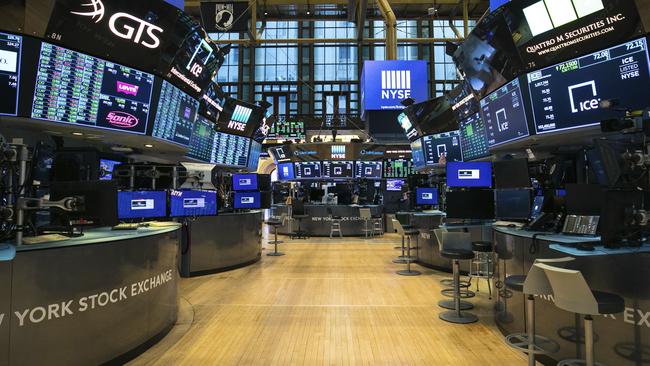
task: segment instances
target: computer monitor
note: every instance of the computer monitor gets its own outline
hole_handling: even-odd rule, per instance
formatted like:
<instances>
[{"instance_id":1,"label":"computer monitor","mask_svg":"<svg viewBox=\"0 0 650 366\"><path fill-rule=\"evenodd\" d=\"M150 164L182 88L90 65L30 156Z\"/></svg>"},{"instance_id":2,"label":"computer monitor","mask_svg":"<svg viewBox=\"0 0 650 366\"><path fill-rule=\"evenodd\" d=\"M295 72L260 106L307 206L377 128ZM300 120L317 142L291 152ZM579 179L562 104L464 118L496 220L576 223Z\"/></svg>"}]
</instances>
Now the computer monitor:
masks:
<instances>
[{"instance_id":1,"label":"computer monitor","mask_svg":"<svg viewBox=\"0 0 650 366\"><path fill-rule=\"evenodd\" d=\"M166 217L167 213L167 192L163 191L122 191L117 194L118 212L118 219L134 219L157 218Z\"/></svg>"},{"instance_id":2,"label":"computer monitor","mask_svg":"<svg viewBox=\"0 0 650 366\"><path fill-rule=\"evenodd\" d=\"M386 191L396 191L398 192L402 191L402 187L404 184L404 180L399 179L395 180L393 179L390 179L386 180Z\"/></svg>"},{"instance_id":3,"label":"computer monitor","mask_svg":"<svg viewBox=\"0 0 650 366\"><path fill-rule=\"evenodd\" d=\"M601 186L593 184L566 184L566 214L571 215L596 216L600 216L601 214L603 203L604 190Z\"/></svg>"},{"instance_id":4,"label":"computer monitor","mask_svg":"<svg viewBox=\"0 0 650 366\"><path fill-rule=\"evenodd\" d=\"M510 160L506 160L495 162L494 165L495 187L498 189L526 188L531 186L531 183L528 168L528 163L527 159L514 159Z\"/></svg>"},{"instance_id":5,"label":"computer monitor","mask_svg":"<svg viewBox=\"0 0 650 366\"><path fill-rule=\"evenodd\" d=\"M213 216L217 215L217 196L215 191L185 190L172 190L170 193L170 217L188 217L209 216Z\"/></svg>"},{"instance_id":6,"label":"computer monitor","mask_svg":"<svg viewBox=\"0 0 650 366\"><path fill-rule=\"evenodd\" d=\"M507 190L496 190L496 218L503 220L526 220L530 218L531 214L531 204L530 197L532 192L528 189L511 189Z\"/></svg>"},{"instance_id":7,"label":"computer monitor","mask_svg":"<svg viewBox=\"0 0 650 366\"><path fill-rule=\"evenodd\" d=\"M416 190L416 205L438 205L438 188L427 188L417 187Z\"/></svg>"},{"instance_id":8,"label":"computer monitor","mask_svg":"<svg viewBox=\"0 0 650 366\"><path fill-rule=\"evenodd\" d=\"M100 159L99 179L102 180L112 180L113 175L113 171L115 167L116 166L122 164L122 162L113 160L105 159Z\"/></svg>"},{"instance_id":9,"label":"computer monitor","mask_svg":"<svg viewBox=\"0 0 650 366\"><path fill-rule=\"evenodd\" d=\"M543 196L535 196L533 200L533 205L531 210L531 214L530 218L534 220L535 219L542 213L544 206L545 197Z\"/></svg>"},{"instance_id":10,"label":"computer monitor","mask_svg":"<svg viewBox=\"0 0 650 366\"><path fill-rule=\"evenodd\" d=\"M233 174L232 178L233 186L233 191L250 191L258 189L258 183L257 174Z\"/></svg>"},{"instance_id":11,"label":"computer monitor","mask_svg":"<svg viewBox=\"0 0 650 366\"><path fill-rule=\"evenodd\" d=\"M446 213L448 219L475 220L491 220L495 217L494 194L492 190L468 190L464 191L451 191L446 193Z\"/></svg>"},{"instance_id":12,"label":"computer monitor","mask_svg":"<svg viewBox=\"0 0 650 366\"><path fill-rule=\"evenodd\" d=\"M447 187L482 187L487 188L492 187L492 166L490 162L448 162L446 167L447 181Z\"/></svg>"},{"instance_id":13,"label":"computer monitor","mask_svg":"<svg viewBox=\"0 0 650 366\"><path fill-rule=\"evenodd\" d=\"M282 181L291 180L295 179L294 165L291 161L286 163L279 163L277 167L278 173L278 180Z\"/></svg>"},{"instance_id":14,"label":"computer monitor","mask_svg":"<svg viewBox=\"0 0 650 366\"><path fill-rule=\"evenodd\" d=\"M57 212L54 216L66 216L70 221L81 222L85 222L84 225L95 226L115 226L118 222L117 194L117 183L114 181L68 181L64 182L52 182L50 189L50 200L55 201L68 197L83 197L84 202L82 206L78 211L61 213Z\"/></svg>"},{"instance_id":15,"label":"computer monitor","mask_svg":"<svg viewBox=\"0 0 650 366\"><path fill-rule=\"evenodd\" d=\"M262 207L261 200L261 196L260 192L235 192L234 197L234 209L258 209Z\"/></svg>"}]
</instances>

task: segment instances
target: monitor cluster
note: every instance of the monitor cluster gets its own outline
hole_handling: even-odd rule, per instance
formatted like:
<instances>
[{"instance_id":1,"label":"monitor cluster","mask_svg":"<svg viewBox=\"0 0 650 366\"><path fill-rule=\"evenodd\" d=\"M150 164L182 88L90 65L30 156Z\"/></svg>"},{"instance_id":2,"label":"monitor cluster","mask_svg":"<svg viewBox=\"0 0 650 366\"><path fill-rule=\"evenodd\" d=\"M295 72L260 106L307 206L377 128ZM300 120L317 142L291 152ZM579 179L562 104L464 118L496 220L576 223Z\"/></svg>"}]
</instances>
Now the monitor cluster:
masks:
<instances>
[{"instance_id":1,"label":"monitor cluster","mask_svg":"<svg viewBox=\"0 0 650 366\"><path fill-rule=\"evenodd\" d=\"M391 179L407 178L410 174L415 174L411 161L404 159L392 159L381 161L307 161L299 162L284 162L278 163L278 179L283 181L292 180L317 179L362 179L379 180L384 178Z\"/></svg>"},{"instance_id":2,"label":"monitor cluster","mask_svg":"<svg viewBox=\"0 0 650 366\"><path fill-rule=\"evenodd\" d=\"M117 207L118 219L123 220L155 219L185 217L216 216L218 212L217 205L217 196L215 191L191 190L167 190L165 191L119 191L117 197L118 203Z\"/></svg>"}]
</instances>

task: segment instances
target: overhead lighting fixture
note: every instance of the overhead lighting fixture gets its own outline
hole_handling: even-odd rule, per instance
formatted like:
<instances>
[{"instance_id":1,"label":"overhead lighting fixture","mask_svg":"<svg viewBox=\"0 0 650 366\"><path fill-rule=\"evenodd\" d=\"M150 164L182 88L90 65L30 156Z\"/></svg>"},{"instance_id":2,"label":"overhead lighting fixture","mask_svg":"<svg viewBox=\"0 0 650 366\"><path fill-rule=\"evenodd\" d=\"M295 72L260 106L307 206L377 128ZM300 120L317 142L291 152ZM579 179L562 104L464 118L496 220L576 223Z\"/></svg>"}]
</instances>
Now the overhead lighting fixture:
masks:
<instances>
[{"instance_id":1,"label":"overhead lighting fixture","mask_svg":"<svg viewBox=\"0 0 650 366\"><path fill-rule=\"evenodd\" d=\"M152 148L155 146L151 144L145 144L144 146L147 148Z\"/></svg>"},{"instance_id":2,"label":"overhead lighting fixture","mask_svg":"<svg viewBox=\"0 0 650 366\"><path fill-rule=\"evenodd\" d=\"M72 132L72 135L77 136L83 136L83 133L81 132Z\"/></svg>"}]
</instances>

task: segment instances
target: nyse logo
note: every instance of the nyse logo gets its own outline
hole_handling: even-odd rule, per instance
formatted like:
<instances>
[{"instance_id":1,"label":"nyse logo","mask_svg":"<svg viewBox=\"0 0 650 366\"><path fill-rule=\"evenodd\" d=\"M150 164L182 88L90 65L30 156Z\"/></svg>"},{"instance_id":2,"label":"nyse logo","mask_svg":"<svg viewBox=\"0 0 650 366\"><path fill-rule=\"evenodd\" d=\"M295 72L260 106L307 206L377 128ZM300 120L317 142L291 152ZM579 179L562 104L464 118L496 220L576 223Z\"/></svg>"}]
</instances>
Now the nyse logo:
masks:
<instances>
[{"instance_id":1,"label":"nyse logo","mask_svg":"<svg viewBox=\"0 0 650 366\"><path fill-rule=\"evenodd\" d=\"M411 70L381 70L381 99L405 99L411 96Z\"/></svg>"},{"instance_id":2,"label":"nyse logo","mask_svg":"<svg viewBox=\"0 0 650 366\"><path fill-rule=\"evenodd\" d=\"M480 170L476 169L463 169L458 171L458 179L461 180L475 180L480 179Z\"/></svg>"},{"instance_id":3,"label":"nyse logo","mask_svg":"<svg viewBox=\"0 0 650 366\"><path fill-rule=\"evenodd\" d=\"M597 98L597 90L596 86L595 81L591 81L582 83L571 86L568 89L572 113L586 112L587 111L594 110L599 108L599 104L600 98ZM590 88L591 95L585 100L578 100L581 98L575 97L578 91L584 90L584 88Z\"/></svg>"},{"instance_id":4,"label":"nyse logo","mask_svg":"<svg viewBox=\"0 0 650 366\"><path fill-rule=\"evenodd\" d=\"M162 28L136 17L127 13L121 12L117 12L110 17L108 23L109 29L115 36L132 41L145 47L152 49L158 48L160 45L159 35L165 31ZM87 11L71 12L73 14L86 17L89 17L97 23L101 22L105 15L105 7L101 0L89 0L90 3L80 5L88 10Z\"/></svg>"},{"instance_id":5,"label":"nyse logo","mask_svg":"<svg viewBox=\"0 0 650 366\"><path fill-rule=\"evenodd\" d=\"M245 131L246 125L252 113L252 109L239 105L234 108L233 114L227 128L239 131Z\"/></svg>"}]
</instances>

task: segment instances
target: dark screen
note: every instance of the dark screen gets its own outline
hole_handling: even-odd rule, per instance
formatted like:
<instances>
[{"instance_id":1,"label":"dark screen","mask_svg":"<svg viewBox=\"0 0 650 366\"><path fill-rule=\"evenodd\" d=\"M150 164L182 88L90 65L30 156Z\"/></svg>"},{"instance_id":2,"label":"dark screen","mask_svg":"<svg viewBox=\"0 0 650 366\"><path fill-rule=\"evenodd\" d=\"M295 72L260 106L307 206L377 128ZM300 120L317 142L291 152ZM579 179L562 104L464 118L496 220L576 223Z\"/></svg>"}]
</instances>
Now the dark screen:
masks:
<instances>
[{"instance_id":1,"label":"dark screen","mask_svg":"<svg viewBox=\"0 0 650 366\"><path fill-rule=\"evenodd\" d=\"M81 219L90 220L95 222L94 226L115 226L118 222L117 195L117 183L114 181L76 181L72 182L51 182L50 200L55 201L60 200L66 197L81 196L84 200L84 208L79 212L68 212L64 214L72 219Z\"/></svg>"},{"instance_id":2,"label":"dark screen","mask_svg":"<svg viewBox=\"0 0 650 366\"><path fill-rule=\"evenodd\" d=\"M487 220L494 219L495 215L494 194L492 190L469 190L467 191L457 191L447 192L446 197L446 208L447 218L453 219L476 220Z\"/></svg>"},{"instance_id":3,"label":"dark screen","mask_svg":"<svg viewBox=\"0 0 650 366\"><path fill-rule=\"evenodd\" d=\"M523 188L530 187L531 183L529 175L527 159L515 159L511 160L505 160L496 162L493 164L495 177L495 185L497 189Z\"/></svg>"},{"instance_id":4,"label":"dark screen","mask_svg":"<svg viewBox=\"0 0 650 366\"><path fill-rule=\"evenodd\" d=\"M496 190L496 218L500 219L527 220L531 215L531 204L530 199L531 191L527 189L516 189L512 190Z\"/></svg>"},{"instance_id":5,"label":"dark screen","mask_svg":"<svg viewBox=\"0 0 650 366\"><path fill-rule=\"evenodd\" d=\"M591 215L600 216L602 209L604 190L601 186L592 184L566 184L566 210L568 215Z\"/></svg>"}]
</instances>

